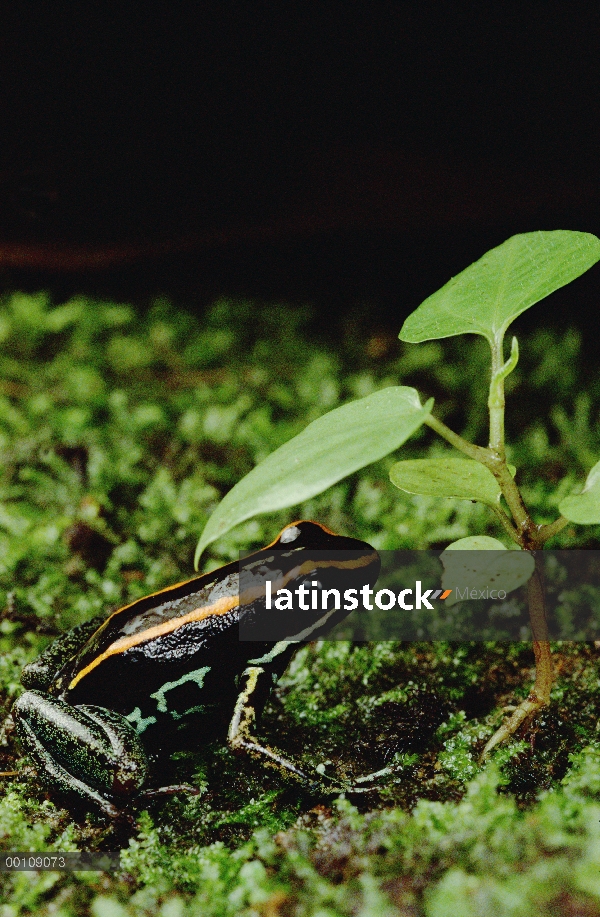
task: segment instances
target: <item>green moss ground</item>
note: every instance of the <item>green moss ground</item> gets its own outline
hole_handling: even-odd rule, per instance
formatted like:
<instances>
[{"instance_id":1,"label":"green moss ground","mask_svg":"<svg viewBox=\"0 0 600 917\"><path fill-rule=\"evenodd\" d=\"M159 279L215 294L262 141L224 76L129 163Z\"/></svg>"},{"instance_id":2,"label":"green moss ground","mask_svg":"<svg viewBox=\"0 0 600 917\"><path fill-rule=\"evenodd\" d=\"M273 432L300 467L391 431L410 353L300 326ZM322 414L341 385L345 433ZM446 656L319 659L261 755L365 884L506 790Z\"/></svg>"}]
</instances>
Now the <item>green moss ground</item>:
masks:
<instances>
[{"instance_id":1,"label":"green moss ground","mask_svg":"<svg viewBox=\"0 0 600 917\"><path fill-rule=\"evenodd\" d=\"M31 913L115 915L416 915L600 915L600 745L597 731L600 688L597 648L588 644L565 644L555 649L559 675L551 705L529 733L481 768L476 757L502 717L502 706L524 696L532 679L533 654L526 644L317 644L300 649L266 712L260 734L296 760L324 761L330 771L356 775L396 763L396 776L378 793L359 801L308 799L250 763L238 761L220 744L178 756L177 769L200 793L153 802L137 814L138 828L111 825L92 814L75 822L56 798L47 798L9 731L1 748L0 769L20 772L0 782L0 845L3 850L123 849L121 874L4 874L0 917ZM436 398L436 413L469 438L485 437L486 390L475 391L487 374L486 344L473 338L405 347L357 314L337 343L323 342L310 309L220 301L201 320L160 301L142 319L127 305L77 300L54 306L44 297L17 294L0 302L0 698L5 716L19 691L19 669L63 630L193 573L192 558L199 533L222 495L262 458L313 419L339 404L389 384L407 383ZM584 367L577 332L546 332L521 340L522 362L509 380L507 430L523 491L539 522L555 518L557 501L578 483L600 455L600 374ZM470 533L503 534L480 505L406 496L388 484L391 456L293 511L252 519L209 548L204 570L237 557L239 550L267 544L291 517L313 518L383 549L440 547ZM598 546L598 529L573 527L563 531L553 546ZM439 453L446 448L423 430L402 449L403 458Z\"/></svg>"}]
</instances>

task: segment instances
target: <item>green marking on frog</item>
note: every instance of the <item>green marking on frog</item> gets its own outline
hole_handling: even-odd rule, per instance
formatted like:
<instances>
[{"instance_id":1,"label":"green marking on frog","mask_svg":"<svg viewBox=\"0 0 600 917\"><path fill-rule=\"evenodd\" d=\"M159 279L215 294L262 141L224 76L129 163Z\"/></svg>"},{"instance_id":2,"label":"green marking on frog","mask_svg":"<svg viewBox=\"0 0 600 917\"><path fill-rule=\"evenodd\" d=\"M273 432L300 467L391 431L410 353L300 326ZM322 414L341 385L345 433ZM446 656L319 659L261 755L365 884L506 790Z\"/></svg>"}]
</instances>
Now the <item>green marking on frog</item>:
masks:
<instances>
[{"instance_id":1,"label":"green marking on frog","mask_svg":"<svg viewBox=\"0 0 600 917\"><path fill-rule=\"evenodd\" d=\"M167 692L189 681L193 681L197 684L199 689L202 689L206 674L210 671L211 667L205 666L185 674L177 681L167 682L157 691L149 696L156 700L158 712L165 713L169 713L167 702L165 696ZM171 715L175 718L178 719L197 711L198 707L191 707L182 714L171 711Z\"/></svg>"},{"instance_id":2,"label":"green marking on frog","mask_svg":"<svg viewBox=\"0 0 600 917\"><path fill-rule=\"evenodd\" d=\"M150 716L146 718L142 717L141 709L137 706L131 713L125 716L125 719L133 725L138 734L142 734L149 725L156 723L156 717Z\"/></svg>"},{"instance_id":3,"label":"green marking on frog","mask_svg":"<svg viewBox=\"0 0 600 917\"><path fill-rule=\"evenodd\" d=\"M190 716L196 713L204 713L206 710L206 705L196 705L186 710L181 714L177 713L176 711L172 711L170 715L176 720L180 720L188 716Z\"/></svg>"},{"instance_id":4,"label":"green marking on frog","mask_svg":"<svg viewBox=\"0 0 600 917\"><path fill-rule=\"evenodd\" d=\"M291 642L291 641L278 641L273 648L261 657L247 660L249 663L259 665L262 663L267 663L272 662L275 658L289 647Z\"/></svg>"}]
</instances>

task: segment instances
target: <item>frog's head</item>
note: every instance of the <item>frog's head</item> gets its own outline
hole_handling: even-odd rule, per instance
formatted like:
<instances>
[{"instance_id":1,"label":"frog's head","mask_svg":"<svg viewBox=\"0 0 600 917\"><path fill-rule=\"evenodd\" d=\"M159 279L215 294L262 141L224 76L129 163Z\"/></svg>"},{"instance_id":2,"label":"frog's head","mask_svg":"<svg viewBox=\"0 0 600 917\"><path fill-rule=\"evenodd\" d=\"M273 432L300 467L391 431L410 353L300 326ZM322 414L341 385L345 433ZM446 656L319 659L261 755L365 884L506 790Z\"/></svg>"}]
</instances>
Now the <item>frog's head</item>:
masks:
<instances>
[{"instance_id":1,"label":"frog's head","mask_svg":"<svg viewBox=\"0 0 600 917\"><path fill-rule=\"evenodd\" d=\"M289 524L282 530L274 541L264 549L277 548L286 549L289 545L303 550L332 551L353 551L378 556L374 548L366 542L350 537L336 534L320 523L309 520L300 520Z\"/></svg>"},{"instance_id":2,"label":"frog's head","mask_svg":"<svg viewBox=\"0 0 600 917\"><path fill-rule=\"evenodd\" d=\"M288 524L268 547L242 561L240 575L240 635L242 640L279 640L308 641L323 635L360 605L362 590L374 587L380 572L380 559L376 550L368 543L349 537L337 535L319 523L304 520Z\"/></svg>"}]
</instances>

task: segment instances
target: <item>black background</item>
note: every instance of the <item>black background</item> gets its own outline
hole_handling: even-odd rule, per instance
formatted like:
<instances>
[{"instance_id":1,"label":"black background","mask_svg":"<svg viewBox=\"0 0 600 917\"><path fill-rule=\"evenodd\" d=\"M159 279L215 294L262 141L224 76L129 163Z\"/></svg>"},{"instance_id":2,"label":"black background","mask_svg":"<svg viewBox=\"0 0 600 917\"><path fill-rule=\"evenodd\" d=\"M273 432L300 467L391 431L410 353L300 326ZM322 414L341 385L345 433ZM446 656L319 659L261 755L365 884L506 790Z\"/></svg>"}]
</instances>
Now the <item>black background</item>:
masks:
<instances>
[{"instance_id":1,"label":"black background","mask_svg":"<svg viewBox=\"0 0 600 917\"><path fill-rule=\"evenodd\" d=\"M518 231L563 228L600 233L599 141L599 8L575 4L265 3L15 4L4 10L0 41L0 278L4 287L49 288L59 298L75 291L137 299L165 293L196 308L219 294L313 302L339 312L360 302L394 327L431 292L490 248ZM593 322L600 274L598 266L570 289L554 295L541 309L552 322Z\"/></svg>"}]
</instances>

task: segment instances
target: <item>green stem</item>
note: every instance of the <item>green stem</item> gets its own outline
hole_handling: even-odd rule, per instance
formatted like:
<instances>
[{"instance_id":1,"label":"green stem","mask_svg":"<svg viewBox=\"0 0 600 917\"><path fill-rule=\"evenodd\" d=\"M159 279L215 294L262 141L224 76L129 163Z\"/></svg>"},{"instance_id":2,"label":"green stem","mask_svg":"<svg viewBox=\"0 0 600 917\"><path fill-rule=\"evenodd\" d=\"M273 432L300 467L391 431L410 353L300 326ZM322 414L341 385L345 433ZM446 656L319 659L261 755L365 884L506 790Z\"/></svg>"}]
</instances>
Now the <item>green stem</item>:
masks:
<instances>
[{"instance_id":1,"label":"green stem","mask_svg":"<svg viewBox=\"0 0 600 917\"><path fill-rule=\"evenodd\" d=\"M512 541L519 545L519 534L508 515L504 512L502 508L498 506L499 507L491 507L494 513L499 520Z\"/></svg>"},{"instance_id":2,"label":"green stem","mask_svg":"<svg viewBox=\"0 0 600 917\"><path fill-rule=\"evenodd\" d=\"M471 443L453 431L441 421L430 414L424 422L432 429L456 448L471 458L484 463L489 455L489 450Z\"/></svg>"},{"instance_id":3,"label":"green stem","mask_svg":"<svg viewBox=\"0 0 600 917\"><path fill-rule=\"evenodd\" d=\"M496 337L491 345L492 359L491 376L488 403L490 418L490 448L498 458L503 459L505 455L504 436L504 411L505 407L504 384L505 378L513 371L517 364L519 355L518 344L516 337L512 338L510 357L504 363L503 354L503 334Z\"/></svg>"},{"instance_id":4,"label":"green stem","mask_svg":"<svg viewBox=\"0 0 600 917\"><path fill-rule=\"evenodd\" d=\"M495 338L492 347L492 356L491 377L488 401L490 424L489 447L500 459L504 459L504 410L505 406L504 389L504 378L502 374L503 356L503 337Z\"/></svg>"},{"instance_id":5,"label":"green stem","mask_svg":"<svg viewBox=\"0 0 600 917\"><path fill-rule=\"evenodd\" d=\"M542 563L539 549L569 522L562 516L551 524L539 526L533 522L506 462L504 438L504 379L515 368L518 358L518 346L516 338L512 339L511 356L503 363L502 337L497 337L492 346L492 370L488 403L490 418L490 441L487 449L471 444L431 415L425 422L452 445L469 457L485 465L495 477L512 515L512 521L499 506L493 510L508 534L522 549L534 552L536 568L528 584L528 604L536 666L535 683L528 697L516 709L513 714L490 739L483 752L484 757L497 745L511 737L517 729L549 702L554 677L545 606Z\"/></svg>"},{"instance_id":6,"label":"green stem","mask_svg":"<svg viewBox=\"0 0 600 917\"><path fill-rule=\"evenodd\" d=\"M494 475L506 500L516 525L514 527L507 515L500 509L496 514L513 541L523 547L532 549L539 546L536 540L538 529L531 519L523 502L521 495L504 459L500 457L495 450L482 447L472 444L446 426L443 422L430 415L424 422L452 445L469 457L485 465Z\"/></svg>"},{"instance_id":7,"label":"green stem","mask_svg":"<svg viewBox=\"0 0 600 917\"><path fill-rule=\"evenodd\" d=\"M538 540L543 544L557 534L569 524L569 520L562 516L561 516L553 522L539 527L538 534Z\"/></svg>"},{"instance_id":8,"label":"green stem","mask_svg":"<svg viewBox=\"0 0 600 917\"><path fill-rule=\"evenodd\" d=\"M496 454L488 457L484 462L494 475L506 500L517 528L518 535L517 542L523 548L533 550L539 547L538 538L538 528L531 518L525 506L520 492L504 459L500 459Z\"/></svg>"}]
</instances>

